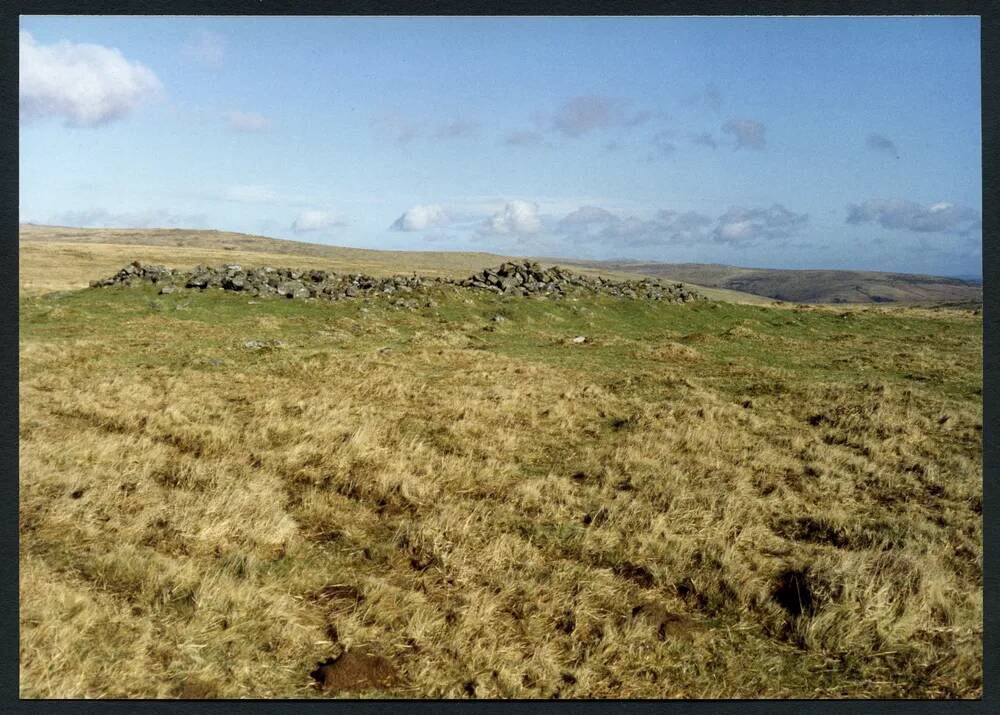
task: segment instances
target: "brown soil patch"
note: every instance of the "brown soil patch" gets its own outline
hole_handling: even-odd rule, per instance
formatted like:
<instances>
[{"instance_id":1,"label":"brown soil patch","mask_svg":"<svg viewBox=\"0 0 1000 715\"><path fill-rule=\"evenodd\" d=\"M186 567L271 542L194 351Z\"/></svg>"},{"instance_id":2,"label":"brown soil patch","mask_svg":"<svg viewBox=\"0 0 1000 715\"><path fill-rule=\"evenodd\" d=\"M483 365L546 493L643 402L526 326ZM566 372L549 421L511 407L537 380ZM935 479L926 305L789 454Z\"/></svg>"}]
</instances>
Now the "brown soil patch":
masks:
<instances>
[{"instance_id":1,"label":"brown soil patch","mask_svg":"<svg viewBox=\"0 0 1000 715\"><path fill-rule=\"evenodd\" d=\"M355 691L387 687L399 682L400 678L397 669L386 658L361 651L351 651L323 662L310 674L319 684L320 688L325 691Z\"/></svg>"}]
</instances>

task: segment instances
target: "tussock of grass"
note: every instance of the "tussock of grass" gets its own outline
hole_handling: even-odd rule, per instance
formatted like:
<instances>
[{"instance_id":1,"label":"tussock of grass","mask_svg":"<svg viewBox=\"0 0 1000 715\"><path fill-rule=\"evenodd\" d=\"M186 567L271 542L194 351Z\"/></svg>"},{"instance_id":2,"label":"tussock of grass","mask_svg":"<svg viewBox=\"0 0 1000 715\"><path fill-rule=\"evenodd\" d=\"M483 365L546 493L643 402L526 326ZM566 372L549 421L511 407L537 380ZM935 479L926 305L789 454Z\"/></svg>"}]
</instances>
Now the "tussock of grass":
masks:
<instances>
[{"instance_id":1,"label":"tussock of grass","mask_svg":"<svg viewBox=\"0 0 1000 715\"><path fill-rule=\"evenodd\" d=\"M730 305L664 305L598 298L575 301L512 299L442 290L435 307L402 312L379 300L324 304L242 298L220 292L164 295L136 287L21 299L21 695L27 697L325 697L330 695L432 697L979 697L982 685L981 320L970 315L924 311L797 310ZM389 661L400 677L381 685L321 692L310 672L343 652L370 652ZM282 341L283 349L245 350L249 341Z\"/></svg>"}]
</instances>

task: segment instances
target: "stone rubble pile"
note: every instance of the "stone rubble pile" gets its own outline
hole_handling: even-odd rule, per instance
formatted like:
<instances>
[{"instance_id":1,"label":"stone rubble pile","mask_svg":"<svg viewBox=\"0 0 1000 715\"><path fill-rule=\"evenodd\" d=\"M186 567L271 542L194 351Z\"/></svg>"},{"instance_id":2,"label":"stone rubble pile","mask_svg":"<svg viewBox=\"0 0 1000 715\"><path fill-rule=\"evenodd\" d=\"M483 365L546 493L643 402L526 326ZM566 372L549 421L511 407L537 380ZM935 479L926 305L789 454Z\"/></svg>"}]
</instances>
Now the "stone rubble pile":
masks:
<instances>
[{"instance_id":1,"label":"stone rubble pile","mask_svg":"<svg viewBox=\"0 0 1000 715\"><path fill-rule=\"evenodd\" d=\"M160 294L168 294L183 289L217 288L241 292L249 296L276 296L297 299L319 299L333 301L368 296L421 293L430 287L447 285L519 296L543 295L558 298L580 293L602 294L621 297L674 302L685 302L703 297L679 284L669 284L648 278L620 281L580 275L555 266L544 269L536 262L506 263L494 269L488 268L465 279L401 275L379 278L358 274L270 267L248 268L233 264L215 268L198 266L189 272L135 261L108 278L92 282L90 287L130 286L152 284L160 286Z\"/></svg>"},{"instance_id":2,"label":"stone rubble pile","mask_svg":"<svg viewBox=\"0 0 1000 715\"><path fill-rule=\"evenodd\" d=\"M172 293L182 288L193 289L220 288L231 291L238 291L250 296L276 296L301 299L315 298L333 301L348 298L377 294L411 293L424 287L442 283L442 279L421 277L416 275L379 278L358 274L341 274L319 270L302 270L266 267L245 269L239 265L233 264L215 268L202 266L186 271L133 262L109 278L91 283L91 287L105 287L115 285L135 285L146 283L160 285L162 294Z\"/></svg>"},{"instance_id":3,"label":"stone rubble pile","mask_svg":"<svg viewBox=\"0 0 1000 715\"><path fill-rule=\"evenodd\" d=\"M562 296L578 290L621 297L685 302L700 297L680 284L669 284L650 278L620 281L605 278L580 275L555 266L544 269L536 262L526 261L522 263L507 262L495 269L485 269L467 279L458 282L459 285L511 295L535 295L540 294Z\"/></svg>"}]
</instances>

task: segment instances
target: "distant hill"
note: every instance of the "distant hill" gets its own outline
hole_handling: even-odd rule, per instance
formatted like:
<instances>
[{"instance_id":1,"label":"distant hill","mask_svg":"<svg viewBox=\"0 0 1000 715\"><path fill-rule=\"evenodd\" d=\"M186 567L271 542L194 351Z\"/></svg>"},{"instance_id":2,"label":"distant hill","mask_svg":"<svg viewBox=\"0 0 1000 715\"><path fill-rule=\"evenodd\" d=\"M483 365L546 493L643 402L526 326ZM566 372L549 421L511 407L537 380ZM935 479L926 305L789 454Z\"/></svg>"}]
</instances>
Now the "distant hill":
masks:
<instances>
[{"instance_id":1,"label":"distant hill","mask_svg":"<svg viewBox=\"0 0 1000 715\"><path fill-rule=\"evenodd\" d=\"M809 303L917 303L921 304L978 303L982 301L982 282L949 277L894 273L838 270L802 270L746 268L714 264L675 264L648 262L609 261L579 261L580 265L661 277L710 287L740 291L783 301Z\"/></svg>"}]
</instances>

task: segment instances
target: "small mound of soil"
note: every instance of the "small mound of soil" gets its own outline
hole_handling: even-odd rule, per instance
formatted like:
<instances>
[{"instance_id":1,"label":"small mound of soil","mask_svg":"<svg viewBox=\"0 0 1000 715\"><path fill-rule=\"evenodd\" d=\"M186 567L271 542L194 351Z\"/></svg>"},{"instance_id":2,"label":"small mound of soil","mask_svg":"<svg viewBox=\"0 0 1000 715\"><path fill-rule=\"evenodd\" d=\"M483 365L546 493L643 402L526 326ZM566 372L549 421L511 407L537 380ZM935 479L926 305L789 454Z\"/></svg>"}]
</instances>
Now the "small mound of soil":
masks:
<instances>
[{"instance_id":1,"label":"small mound of soil","mask_svg":"<svg viewBox=\"0 0 1000 715\"><path fill-rule=\"evenodd\" d=\"M759 334L752 330L742 325L737 325L722 333L722 337L750 340L756 340L762 338Z\"/></svg>"},{"instance_id":2,"label":"small mound of soil","mask_svg":"<svg viewBox=\"0 0 1000 715\"><path fill-rule=\"evenodd\" d=\"M670 362L693 362L698 360L702 357L700 352L686 345L679 343L670 341L652 347L647 354L647 357L657 361Z\"/></svg>"},{"instance_id":3,"label":"small mound of soil","mask_svg":"<svg viewBox=\"0 0 1000 715\"><path fill-rule=\"evenodd\" d=\"M351 651L321 663L310 675L316 680L322 690L335 692L340 691L355 691L387 687L398 683L400 679L398 671L386 658L373 655L363 651Z\"/></svg>"}]
</instances>

